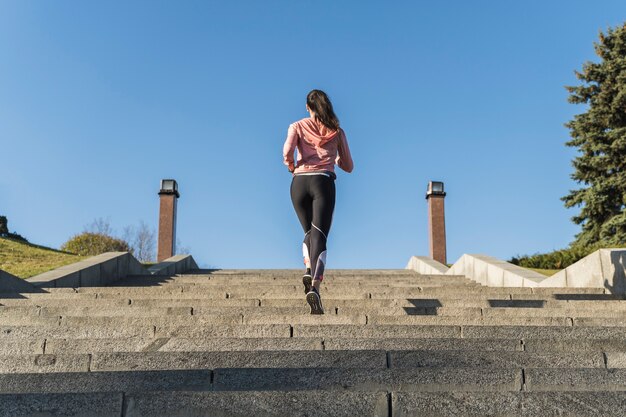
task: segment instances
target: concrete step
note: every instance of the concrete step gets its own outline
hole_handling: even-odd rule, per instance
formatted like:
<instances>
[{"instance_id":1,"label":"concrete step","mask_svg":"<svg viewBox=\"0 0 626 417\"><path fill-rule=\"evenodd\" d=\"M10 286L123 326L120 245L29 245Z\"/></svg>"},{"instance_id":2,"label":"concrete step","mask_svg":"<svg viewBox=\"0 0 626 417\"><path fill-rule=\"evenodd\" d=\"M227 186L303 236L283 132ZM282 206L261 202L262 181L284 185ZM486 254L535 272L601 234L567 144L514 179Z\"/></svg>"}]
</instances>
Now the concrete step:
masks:
<instances>
[{"instance_id":1,"label":"concrete step","mask_svg":"<svg viewBox=\"0 0 626 417\"><path fill-rule=\"evenodd\" d=\"M525 372L525 388L530 391L626 391L626 369L591 369L587 368L579 369L542 369L527 369Z\"/></svg>"},{"instance_id":2,"label":"concrete step","mask_svg":"<svg viewBox=\"0 0 626 417\"><path fill-rule=\"evenodd\" d=\"M504 314L508 311L517 313L537 314L555 308L559 308L572 312L581 311L588 315L594 311L612 312L615 316L626 316L626 300L589 301L563 300L513 300L450 298L405 298L403 299L383 299L349 300L331 299L326 302L336 306L400 307L420 309L447 308L489 308L495 314ZM125 295L109 294L99 294L100 298L79 298L71 302L71 307L116 307L139 306L143 307L210 306L253 306L258 305L259 301L252 299L223 299L199 298L197 294L190 299L188 294L171 294L171 297L125 299ZM47 298L40 297L35 299L4 299L4 306L0 306L0 318L13 312L23 315L38 315L38 307L68 307L68 298ZM278 305L301 305L305 295L301 292L293 299L262 299L261 303L265 306Z\"/></svg>"},{"instance_id":3,"label":"concrete step","mask_svg":"<svg viewBox=\"0 0 626 417\"><path fill-rule=\"evenodd\" d=\"M358 325L293 325L293 337L348 338L346 337L362 338L456 338L461 338L461 326L435 325L368 325L364 326Z\"/></svg>"},{"instance_id":4,"label":"concrete step","mask_svg":"<svg viewBox=\"0 0 626 417\"><path fill-rule=\"evenodd\" d=\"M113 338L136 337L154 337L154 326L136 326L132 327L108 326L85 326L81 327L59 326L50 327L48 326L19 326L0 326L0 339L6 340L24 338L28 339L63 338Z\"/></svg>"},{"instance_id":5,"label":"concrete step","mask_svg":"<svg viewBox=\"0 0 626 417\"><path fill-rule=\"evenodd\" d=\"M89 339L45 339L45 353L86 353L109 352L194 352L199 351L203 352L236 351L265 351L269 350L280 351L296 350L300 351L323 350L322 339L313 338L217 338L141 338ZM23 353L43 353L44 340L25 340L23 346L31 350ZM0 354L19 354L22 347L19 343L20 339L16 339L15 344L4 344L0 342Z\"/></svg>"},{"instance_id":6,"label":"concrete step","mask_svg":"<svg viewBox=\"0 0 626 417\"><path fill-rule=\"evenodd\" d=\"M246 391L244 392L180 392L131 394L125 399L129 405L126 417L146 417L183 415L192 416L238 416L289 417L325 416L348 417L356 416L371 417L389 417L388 395L384 392L310 391L292 392L256 392Z\"/></svg>"},{"instance_id":7,"label":"concrete step","mask_svg":"<svg viewBox=\"0 0 626 417\"><path fill-rule=\"evenodd\" d=\"M565 317L517 317L513 316L507 317L481 317L479 314L464 316L414 315L398 316L400 315L367 316L367 323L373 325L431 325L484 326L509 326L513 325L520 326L572 326L572 320ZM271 321L271 316L267 318L267 321Z\"/></svg>"},{"instance_id":8,"label":"concrete step","mask_svg":"<svg viewBox=\"0 0 626 417\"><path fill-rule=\"evenodd\" d=\"M29 354L7 355L0 355L0 379L2 374L46 373L55 373L64 372L79 373L83 372L85 373L90 371L90 355L86 354L71 354Z\"/></svg>"},{"instance_id":9,"label":"concrete step","mask_svg":"<svg viewBox=\"0 0 626 417\"><path fill-rule=\"evenodd\" d=\"M183 326L156 326L155 337L182 337L191 338L214 337L226 338L235 337L252 337L257 338L261 337L278 338L282 337L287 338L291 337L292 327L287 324L279 324L249 325L247 324L234 326L230 325ZM346 325L336 325L342 327Z\"/></svg>"},{"instance_id":10,"label":"concrete step","mask_svg":"<svg viewBox=\"0 0 626 417\"><path fill-rule=\"evenodd\" d=\"M446 350L442 351L422 350L414 350L410 351L388 351L388 363L390 368L452 367L457 368L469 367L482 369L489 368L501 369L516 368L605 368L605 355L601 352L578 352L565 355L561 352L555 353L538 353L515 351L490 351Z\"/></svg>"},{"instance_id":11,"label":"concrete step","mask_svg":"<svg viewBox=\"0 0 626 417\"><path fill-rule=\"evenodd\" d=\"M583 340L624 338L624 330L608 326L586 327L577 326L573 327L526 326L463 326L463 337L468 338L514 338L525 339L529 338L538 339L570 339Z\"/></svg>"},{"instance_id":12,"label":"concrete step","mask_svg":"<svg viewBox=\"0 0 626 417\"><path fill-rule=\"evenodd\" d=\"M40 316L77 316L81 317L88 316L101 316L112 317L116 316L127 317L158 317L180 315L189 317L192 313L192 307L147 307L137 308L129 306L116 308L107 306L101 307L96 306L92 307L81 307L65 306L63 307L41 307L40 312Z\"/></svg>"},{"instance_id":13,"label":"concrete step","mask_svg":"<svg viewBox=\"0 0 626 417\"><path fill-rule=\"evenodd\" d=\"M527 294L511 293L511 299L514 300L520 299L535 300L546 300L579 301L623 301L624 297L620 295L608 294L602 293L603 289L591 288L587 289L583 288L562 288L563 292L545 293L533 293ZM564 291L567 290L585 290L578 293L570 291Z\"/></svg>"},{"instance_id":14,"label":"concrete step","mask_svg":"<svg viewBox=\"0 0 626 417\"><path fill-rule=\"evenodd\" d=\"M490 351L523 351L540 353L559 352L565 353L588 352L608 352L619 353L626 352L626 336L619 334L612 339L577 340L569 339L518 339L514 338L506 339L472 339L450 338L446 339L428 338L386 338L382 339L370 338L322 338L325 350L383 349L388 350L469 350Z\"/></svg>"},{"instance_id":15,"label":"concrete step","mask_svg":"<svg viewBox=\"0 0 626 417\"><path fill-rule=\"evenodd\" d=\"M321 339L325 350L372 350L376 349L393 350L463 350L486 351L520 351L524 348L522 341L518 339L472 339L450 338L338 338L327 338ZM297 341L300 338L292 338ZM601 351L601 347L596 350Z\"/></svg>"},{"instance_id":16,"label":"concrete step","mask_svg":"<svg viewBox=\"0 0 626 417\"><path fill-rule=\"evenodd\" d=\"M502 295L521 297L539 296L558 298L566 300L571 299L596 299L600 300L607 299L624 299L622 297L605 294L603 288L563 288L546 290L542 288L502 288L498 287L442 285L430 286L403 286L375 285L362 287L355 285L337 287L337 291L372 292L372 296L389 298L396 297L419 296L425 294L441 295L461 297L467 292L471 294ZM260 291L288 292L292 291L301 292L303 288L301 282L290 285L273 286L264 284L239 286L227 285L216 287L171 283L166 286L148 286L126 287L113 286L109 287L83 287L76 289L79 294L109 293L114 294L127 294L127 299L136 294L165 293L197 292L207 296L212 295L219 299L224 292L243 293L256 293ZM331 284L327 284L328 291L336 290Z\"/></svg>"},{"instance_id":17,"label":"concrete step","mask_svg":"<svg viewBox=\"0 0 626 417\"><path fill-rule=\"evenodd\" d=\"M161 352L100 352L88 354L64 353L57 354L15 355L0 355L0 374L116 371L181 370L228 368L382 368L387 368L387 356L385 351L331 351L313 350L304 352L296 350L287 351L280 350L276 351L240 351L230 352L222 351L204 352L200 351L186 352L171 351Z\"/></svg>"},{"instance_id":18,"label":"concrete step","mask_svg":"<svg viewBox=\"0 0 626 417\"><path fill-rule=\"evenodd\" d=\"M47 327L43 326L0 326L0 338L7 339L21 338L34 339L47 338L62 339L115 338L136 337L140 338L181 336L194 338L207 337L256 337L289 338L291 334L291 326L286 324L250 325L245 324L237 325L212 325L190 326L167 325L157 326L148 325L140 326L119 326L114 323L110 325L68 326ZM352 325L336 325L340 327Z\"/></svg>"},{"instance_id":19,"label":"concrete step","mask_svg":"<svg viewBox=\"0 0 626 417\"><path fill-rule=\"evenodd\" d=\"M591 339L580 339L576 340L566 339L550 339L530 338L524 339L524 350L530 352L549 352L553 351L570 352L598 351L609 352L626 352L626 335L622 333L616 333L613 338L601 339L603 338Z\"/></svg>"},{"instance_id":20,"label":"concrete step","mask_svg":"<svg viewBox=\"0 0 626 417\"><path fill-rule=\"evenodd\" d=\"M167 306L163 304L159 307L144 303L127 305L123 307L94 303L90 306L79 306L73 305L25 308L18 306L0 307L0 318L17 317L48 317L69 316L92 317L150 317L183 316L213 314L268 315L278 314L282 315L297 314L309 314L305 300L301 297L294 307L264 307L249 307L227 306L215 307L208 303L199 305L182 301L176 306ZM376 306L368 306L368 303L359 303L359 307L339 307L331 300L324 300L327 314L337 314L355 316L371 315L376 317L381 313L385 316L429 316L498 319L517 318L551 318L610 319L614 326L626 321L626 311L616 311L602 308L592 309L578 309L571 307L537 308L425 307L393 307L383 308ZM396 319L387 317L375 322L380 324L391 323ZM594 320L579 320L580 325L594 325Z\"/></svg>"},{"instance_id":21,"label":"concrete step","mask_svg":"<svg viewBox=\"0 0 626 417\"><path fill-rule=\"evenodd\" d=\"M574 317L573 321L575 326L593 326L591 327L603 326L626 327L626 318L622 317L617 318L614 316L609 318L603 317L579 317L581 318Z\"/></svg>"},{"instance_id":22,"label":"concrete step","mask_svg":"<svg viewBox=\"0 0 626 417\"><path fill-rule=\"evenodd\" d=\"M455 338L453 337L496 339L525 339L529 338L542 339L575 339L579 340L623 338L624 332L613 327L579 327L557 326L496 326L486 325L482 326L426 325L368 325L364 326L346 325L293 325L293 337L344 338L348 337L363 338L383 338L387 337L396 338Z\"/></svg>"},{"instance_id":23,"label":"concrete step","mask_svg":"<svg viewBox=\"0 0 626 417\"><path fill-rule=\"evenodd\" d=\"M296 350L278 351L219 351L205 352L201 351L181 352L177 351L139 352L99 352L88 354L77 353L0 355L0 374L117 371L180 370L232 368L238 369L247 368L388 368L394 369L417 368L474 368L483 371L487 369L541 369L565 368L606 369L605 356L602 352L556 353L539 353L511 351L425 350L401 351L367 350L312 350L304 352ZM626 352L605 354L611 361L613 369L626 368L624 357Z\"/></svg>"},{"instance_id":24,"label":"concrete step","mask_svg":"<svg viewBox=\"0 0 626 417\"><path fill-rule=\"evenodd\" d=\"M604 352L610 355L613 362L618 361L622 353L626 352L626 338L588 340L518 339L404 338L272 338L152 338L127 337L123 338L69 339L35 339L9 338L0 340L0 355L86 353L109 352L135 352L174 351L183 352L202 351L207 352L218 351L299 350L409 350L434 350L438 351L461 350L486 352L491 351L525 351L531 353L553 353Z\"/></svg>"},{"instance_id":25,"label":"concrete step","mask_svg":"<svg viewBox=\"0 0 626 417\"><path fill-rule=\"evenodd\" d=\"M375 350L379 349L390 350L398 349L407 350L445 350L520 351L524 348L521 340L511 339L485 340L481 339L423 339L414 338L400 339L379 339L367 338L358 339L284 338L174 338L131 338L109 339L45 339L45 353L86 353L103 352L178 351L182 352L201 351L220 351L295 350ZM44 340L25 340L15 339L12 344L0 345L0 354L19 354L21 349L31 349L23 353L43 353ZM615 351L626 351L626 341L602 341L598 345L587 345L582 351L602 351L608 349ZM552 351L550 343L546 343L546 348L537 352ZM563 348L576 351L571 343Z\"/></svg>"},{"instance_id":26,"label":"concrete step","mask_svg":"<svg viewBox=\"0 0 626 417\"><path fill-rule=\"evenodd\" d=\"M616 417L626 415L626 407L625 394L621 392L607 392L599 390L592 392L504 392L494 393L464 392L395 392L391 393L390 417L419 417L426 416L449 417L493 417L500 416L523 417L591 416Z\"/></svg>"},{"instance_id":27,"label":"concrete step","mask_svg":"<svg viewBox=\"0 0 626 417\"><path fill-rule=\"evenodd\" d=\"M305 392L228 392L166 391L133 391L126 394L119 392L92 393L38 394L9 394L0 396L0 415L13 417L42 416L41 410L53 410L59 416L102 417L158 417L189 416L213 416L310 417L313 403L316 416L349 417L353 416L374 417L389 417L388 395L384 393L311 391ZM127 382L122 386L130 386Z\"/></svg>"},{"instance_id":28,"label":"concrete step","mask_svg":"<svg viewBox=\"0 0 626 417\"><path fill-rule=\"evenodd\" d=\"M78 317L70 316L61 318L61 325L103 325L107 323L115 323L129 325L170 325L191 326L205 324L284 324L297 325L301 324L318 325L342 324L401 325L439 325L506 326L517 325L540 326L572 326L572 319L564 317L482 317L478 314L474 316L435 316L431 315L389 316L378 316L362 314L335 314L331 311L323 316L311 316L308 311L302 311L297 314L264 314L265 310L259 308L259 311L242 314L202 314L203 312L189 316L145 317ZM612 326L625 325L620 322L613 322ZM599 321L599 325L603 325L604 321Z\"/></svg>"},{"instance_id":29,"label":"concrete step","mask_svg":"<svg viewBox=\"0 0 626 417\"><path fill-rule=\"evenodd\" d=\"M626 414L623 392L491 392L487 393L469 392L407 392L377 393L342 391L269 391L255 392L251 391L233 392L180 391L173 392L147 391L129 393L125 395L120 392L51 394L7 394L0 396L0 415L19 417L41 415L41 410L55 410L56 415L90 417L130 417L213 416L244 416L261 415L265 417L300 417L311 416L311 404L315 404L315 416L409 417L435 416L442 417L492 417L496 416L533 417L580 416L620 416Z\"/></svg>"},{"instance_id":30,"label":"concrete step","mask_svg":"<svg viewBox=\"0 0 626 417\"><path fill-rule=\"evenodd\" d=\"M0 415L9 417L60 416L101 417L122 417L123 410L124 394L119 392L89 393L49 394L0 394Z\"/></svg>"},{"instance_id":31,"label":"concrete step","mask_svg":"<svg viewBox=\"0 0 626 417\"><path fill-rule=\"evenodd\" d=\"M313 350L304 352L296 350L285 351L284 350L271 351L201 352L202 351L188 352L167 351L163 352L130 352L96 353L92 355L91 366L91 371L146 370L203 369L232 368L234 369L249 368L376 368L383 369L387 367L387 356L385 351L378 350L344 351L331 351Z\"/></svg>"},{"instance_id":32,"label":"concrete step","mask_svg":"<svg viewBox=\"0 0 626 417\"><path fill-rule=\"evenodd\" d=\"M138 327L143 326L193 326L216 325L240 325L243 321L243 315L236 313L228 313L230 314L193 315L186 315L156 316L152 317L136 316L131 315L127 316L63 316L60 321L61 326L81 327L84 326L119 326L123 327L130 326Z\"/></svg>"},{"instance_id":33,"label":"concrete step","mask_svg":"<svg viewBox=\"0 0 626 417\"><path fill-rule=\"evenodd\" d=\"M45 339L8 339L2 338L0 341L0 355L8 355L31 354L44 354Z\"/></svg>"},{"instance_id":34,"label":"concrete step","mask_svg":"<svg viewBox=\"0 0 626 417\"><path fill-rule=\"evenodd\" d=\"M313 390L377 392L384 391L424 391L429 392L445 390L458 391L499 392L520 391L522 383L522 371L517 369L483 370L479 372L472 368L424 368L400 369L356 368L248 368L241 369L229 368L212 371L207 370L129 371L60 373L0 374L0 394L114 392L125 391L136 392L156 390L182 391L186 390L227 391L309 391Z\"/></svg>"},{"instance_id":35,"label":"concrete step","mask_svg":"<svg viewBox=\"0 0 626 417\"><path fill-rule=\"evenodd\" d=\"M606 308L586 309L580 309L569 307L548 307L539 309L517 308L499 308L467 306L461 307L392 307L383 308L364 305L361 307L336 307L336 314L366 314L392 316L421 315L454 316L504 317L556 317L603 318L626 319L626 311L617 311Z\"/></svg>"},{"instance_id":36,"label":"concrete step","mask_svg":"<svg viewBox=\"0 0 626 417\"><path fill-rule=\"evenodd\" d=\"M43 317L32 315L28 315L24 316L14 315L15 316L2 317L0 320L1 325L8 326L56 326L60 325L61 320L61 316L55 316Z\"/></svg>"},{"instance_id":37,"label":"concrete step","mask_svg":"<svg viewBox=\"0 0 626 417\"><path fill-rule=\"evenodd\" d=\"M336 280L331 282L326 280L321 284L321 289L325 291L336 290L342 290L365 289L373 290L383 288L403 288L440 287L471 288L480 287L480 284L470 281L469 280L456 280L438 281L416 280L384 280L376 281L372 280L360 281L352 280L348 281L344 280ZM280 282L274 281L267 282L259 281L239 281L233 282L212 280L191 282L187 280L179 279L163 286L164 289L170 286L181 286L184 288L194 288L207 291L212 290L243 290L251 288L259 289L264 287L279 290L284 289L286 290L293 286L302 287L302 280L300 276L289 281Z\"/></svg>"},{"instance_id":38,"label":"concrete step","mask_svg":"<svg viewBox=\"0 0 626 417\"><path fill-rule=\"evenodd\" d=\"M0 374L0 394L53 393L76 393L121 392L164 390L211 390L211 370L185 370L181 371L171 370L169 371L128 371L106 372L89 372Z\"/></svg>"},{"instance_id":39,"label":"concrete step","mask_svg":"<svg viewBox=\"0 0 626 417\"><path fill-rule=\"evenodd\" d=\"M8 307L17 308L31 308L39 306L44 307L66 307L69 303L73 307L98 306L121 307L125 307L131 305L131 300L127 298L113 299L104 300L93 298L50 298L40 297L32 299L28 298L22 299L8 299L1 303L0 310L0 315L3 315L2 311Z\"/></svg>"},{"instance_id":40,"label":"concrete step","mask_svg":"<svg viewBox=\"0 0 626 417\"><path fill-rule=\"evenodd\" d=\"M275 390L324 390L385 391L439 391L443 390L460 391L520 391L522 382L522 373L520 369L503 369L443 368L371 369L305 368L290 369L282 368L271 369L250 368L246 369L218 369L214 371L213 388L218 391L256 390L260 391Z\"/></svg>"}]
</instances>

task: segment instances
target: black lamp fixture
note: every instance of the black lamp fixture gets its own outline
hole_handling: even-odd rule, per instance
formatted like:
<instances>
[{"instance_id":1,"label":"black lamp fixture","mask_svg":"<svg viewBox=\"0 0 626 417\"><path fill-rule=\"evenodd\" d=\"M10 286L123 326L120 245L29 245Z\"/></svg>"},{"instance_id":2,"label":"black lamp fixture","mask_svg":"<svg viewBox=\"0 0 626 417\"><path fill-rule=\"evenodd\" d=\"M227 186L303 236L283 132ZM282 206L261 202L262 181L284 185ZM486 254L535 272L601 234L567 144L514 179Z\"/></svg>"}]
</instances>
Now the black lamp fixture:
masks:
<instances>
[{"instance_id":1,"label":"black lamp fixture","mask_svg":"<svg viewBox=\"0 0 626 417\"><path fill-rule=\"evenodd\" d=\"M175 194L177 198L180 197L176 180L172 179L162 179L161 181L161 185L159 195L164 194Z\"/></svg>"},{"instance_id":2,"label":"black lamp fixture","mask_svg":"<svg viewBox=\"0 0 626 417\"><path fill-rule=\"evenodd\" d=\"M443 196L447 195L446 194L444 190L444 183L439 181L429 181L427 189L426 198L430 197L432 195Z\"/></svg>"}]
</instances>

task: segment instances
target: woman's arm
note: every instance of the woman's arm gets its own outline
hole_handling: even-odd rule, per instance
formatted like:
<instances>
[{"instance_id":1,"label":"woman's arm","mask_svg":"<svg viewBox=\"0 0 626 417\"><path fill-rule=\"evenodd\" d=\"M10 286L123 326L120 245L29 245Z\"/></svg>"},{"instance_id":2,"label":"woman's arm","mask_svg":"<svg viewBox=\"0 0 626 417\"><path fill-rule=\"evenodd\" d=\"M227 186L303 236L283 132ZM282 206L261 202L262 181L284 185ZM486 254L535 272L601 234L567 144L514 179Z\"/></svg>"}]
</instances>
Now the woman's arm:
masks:
<instances>
[{"instance_id":1,"label":"woman's arm","mask_svg":"<svg viewBox=\"0 0 626 417\"><path fill-rule=\"evenodd\" d=\"M296 129L295 124L291 124L288 129L287 137L283 147L283 162L288 168L290 172L293 172L295 168L294 159L294 153L297 143L298 136Z\"/></svg>"},{"instance_id":2,"label":"woman's arm","mask_svg":"<svg viewBox=\"0 0 626 417\"><path fill-rule=\"evenodd\" d=\"M349 173L352 172L354 166L350 151L345 133L341 128L340 135L338 145L338 155L335 162L341 169Z\"/></svg>"}]
</instances>

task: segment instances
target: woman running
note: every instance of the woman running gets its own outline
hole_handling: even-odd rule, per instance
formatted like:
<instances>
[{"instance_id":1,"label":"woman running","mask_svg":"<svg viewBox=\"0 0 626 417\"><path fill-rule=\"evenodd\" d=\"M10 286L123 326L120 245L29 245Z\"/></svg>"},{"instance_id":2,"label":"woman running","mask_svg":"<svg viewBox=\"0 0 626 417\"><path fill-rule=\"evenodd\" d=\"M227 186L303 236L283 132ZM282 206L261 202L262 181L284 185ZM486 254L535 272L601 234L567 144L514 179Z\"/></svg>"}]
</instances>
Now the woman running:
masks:
<instances>
[{"instance_id":1,"label":"woman running","mask_svg":"<svg viewBox=\"0 0 626 417\"><path fill-rule=\"evenodd\" d=\"M335 164L348 173L353 170L353 163L345 133L340 127L331 102L327 95L322 90L312 90L307 96L306 108L311 118L305 118L289 126L287 138L283 148L283 159L293 177L291 187L291 197L294 208L304 231L303 254L306 271L303 277L306 299L311 309L311 314L324 314L319 291L326 263L326 244L331 225L335 201ZM294 163L294 152L297 147L298 153L297 163Z\"/></svg>"}]
</instances>

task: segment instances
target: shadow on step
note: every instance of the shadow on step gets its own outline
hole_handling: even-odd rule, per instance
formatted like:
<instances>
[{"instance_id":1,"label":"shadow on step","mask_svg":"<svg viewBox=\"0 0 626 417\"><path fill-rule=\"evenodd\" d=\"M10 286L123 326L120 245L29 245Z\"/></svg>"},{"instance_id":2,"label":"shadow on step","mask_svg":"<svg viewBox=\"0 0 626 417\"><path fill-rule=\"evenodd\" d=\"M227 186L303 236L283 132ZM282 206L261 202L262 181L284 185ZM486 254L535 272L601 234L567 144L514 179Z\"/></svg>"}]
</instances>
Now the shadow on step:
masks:
<instances>
[{"instance_id":1,"label":"shadow on step","mask_svg":"<svg viewBox=\"0 0 626 417\"><path fill-rule=\"evenodd\" d=\"M134 276L122 279L114 282L108 285L110 287L142 287L159 286L173 281L172 276L168 275L152 275L150 276Z\"/></svg>"},{"instance_id":2,"label":"shadow on step","mask_svg":"<svg viewBox=\"0 0 626 417\"><path fill-rule=\"evenodd\" d=\"M407 315L437 315L437 308L442 307L441 302L437 299L406 299L414 306L410 307L403 307L404 310Z\"/></svg>"},{"instance_id":3,"label":"shadow on step","mask_svg":"<svg viewBox=\"0 0 626 417\"><path fill-rule=\"evenodd\" d=\"M520 299L518 300L488 300L490 307L511 308L541 308L545 307L546 301L544 300L528 300Z\"/></svg>"},{"instance_id":4,"label":"shadow on step","mask_svg":"<svg viewBox=\"0 0 626 417\"><path fill-rule=\"evenodd\" d=\"M566 300L577 301L575 300L584 301L596 301L594 300L602 301L621 300L625 298L621 296L613 294L554 294L553 297L558 300Z\"/></svg>"},{"instance_id":5,"label":"shadow on step","mask_svg":"<svg viewBox=\"0 0 626 417\"><path fill-rule=\"evenodd\" d=\"M211 274L215 272L221 271L221 269L196 269L198 270L188 271L191 273L199 275L207 275Z\"/></svg>"},{"instance_id":6,"label":"shadow on step","mask_svg":"<svg viewBox=\"0 0 626 417\"><path fill-rule=\"evenodd\" d=\"M161 286L159 285L170 283L174 281L174 275L149 275L147 276L131 276L114 282L108 285L111 287L140 287ZM218 269L201 269L199 270L188 271L189 274L203 275L207 275L220 270Z\"/></svg>"},{"instance_id":7,"label":"shadow on step","mask_svg":"<svg viewBox=\"0 0 626 417\"><path fill-rule=\"evenodd\" d=\"M121 391L129 392L136 391L179 390L211 390L213 373L210 369L197 369L195 370L126 371L79 372L65 373L5 374L0 376L0 394L39 393L69 393L92 392Z\"/></svg>"}]
</instances>

